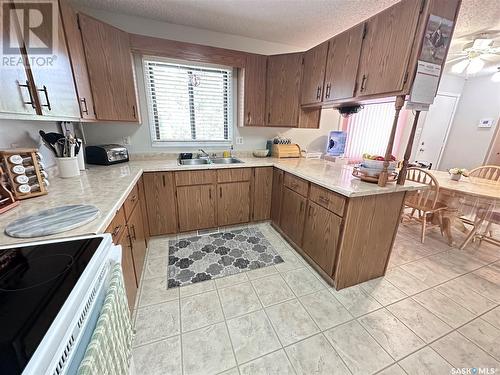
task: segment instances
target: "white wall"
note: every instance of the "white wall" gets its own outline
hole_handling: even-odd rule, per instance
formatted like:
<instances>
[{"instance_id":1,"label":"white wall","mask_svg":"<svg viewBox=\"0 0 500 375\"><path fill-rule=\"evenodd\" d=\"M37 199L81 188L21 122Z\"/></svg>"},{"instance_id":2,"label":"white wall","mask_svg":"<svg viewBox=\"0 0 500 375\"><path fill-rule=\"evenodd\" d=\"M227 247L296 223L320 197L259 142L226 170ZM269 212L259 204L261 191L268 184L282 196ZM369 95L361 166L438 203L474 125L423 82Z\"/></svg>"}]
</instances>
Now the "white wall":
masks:
<instances>
[{"instance_id":1,"label":"white wall","mask_svg":"<svg viewBox=\"0 0 500 375\"><path fill-rule=\"evenodd\" d=\"M138 17L116 14L90 9L83 9L84 12L129 32L199 44L263 54L274 54L298 51L297 47L215 32L161 22ZM135 56L135 63L138 91L142 120L141 125L115 123L111 124L97 123L84 125L85 133L89 144L106 143L123 143L123 136L131 136L131 145L126 147L133 153L170 152L189 151L185 148L152 147L149 125L141 60L139 56ZM290 138L302 147L311 151L325 151L328 132L337 129L339 124L339 116L337 111L331 109L322 111L320 129L249 128L234 127L233 137L243 137L243 145L237 145L233 142L235 150L245 151L260 148L265 148L266 140L270 139L279 134Z\"/></svg>"},{"instance_id":2,"label":"white wall","mask_svg":"<svg viewBox=\"0 0 500 375\"><path fill-rule=\"evenodd\" d=\"M454 119L450 131L447 143L444 150L442 159L439 169L444 170L454 167L461 167L470 169L483 164L490 144L493 137L500 113L500 84L491 81L491 76L483 76L466 80ZM490 128L478 128L479 121L484 118L494 118L494 125Z\"/></svg>"}]
</instances>

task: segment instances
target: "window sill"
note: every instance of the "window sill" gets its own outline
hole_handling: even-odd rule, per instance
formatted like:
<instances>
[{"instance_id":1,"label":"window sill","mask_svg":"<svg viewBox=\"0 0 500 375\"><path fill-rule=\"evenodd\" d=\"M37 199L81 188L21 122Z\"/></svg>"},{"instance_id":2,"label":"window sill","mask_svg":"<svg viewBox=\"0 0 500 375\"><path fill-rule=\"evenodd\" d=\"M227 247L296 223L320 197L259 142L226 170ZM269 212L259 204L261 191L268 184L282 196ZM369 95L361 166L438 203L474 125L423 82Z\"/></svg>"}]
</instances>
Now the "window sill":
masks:
<instances>
[{"instance_id":1,"label":"window sill","mask_svg":"<svg viewBox=\"0 0 500 375\"><path fill-rule=\"evenodd\" d=\"M228 140L229 141L156 141L152 142L152 147L157 148L180 148L184 147L188 148L199 147L225 147L229 146L233 144L233 142Z\"/></svg>"}]
</instances>

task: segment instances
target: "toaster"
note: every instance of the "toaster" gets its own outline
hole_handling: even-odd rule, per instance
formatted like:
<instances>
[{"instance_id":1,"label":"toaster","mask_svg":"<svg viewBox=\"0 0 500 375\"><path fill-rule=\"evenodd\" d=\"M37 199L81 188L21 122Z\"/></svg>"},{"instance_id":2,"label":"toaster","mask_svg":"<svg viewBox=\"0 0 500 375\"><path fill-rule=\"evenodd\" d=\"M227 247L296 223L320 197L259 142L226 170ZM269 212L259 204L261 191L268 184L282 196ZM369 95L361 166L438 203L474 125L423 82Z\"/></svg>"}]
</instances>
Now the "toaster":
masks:
<instances>
[{"instance_id":1,"label":"toaster","mask_svg":"<svg viewBox=\"0 0 500 375\"><path fill-rule=\"evenodd\" d=\"M108 144L104 145L87 146L85 149L86 156L86 160L88 164L106 165L110 165L129 161L129 157L128 150L123 146L116 144Z\"/></svg>"}]
</instances>

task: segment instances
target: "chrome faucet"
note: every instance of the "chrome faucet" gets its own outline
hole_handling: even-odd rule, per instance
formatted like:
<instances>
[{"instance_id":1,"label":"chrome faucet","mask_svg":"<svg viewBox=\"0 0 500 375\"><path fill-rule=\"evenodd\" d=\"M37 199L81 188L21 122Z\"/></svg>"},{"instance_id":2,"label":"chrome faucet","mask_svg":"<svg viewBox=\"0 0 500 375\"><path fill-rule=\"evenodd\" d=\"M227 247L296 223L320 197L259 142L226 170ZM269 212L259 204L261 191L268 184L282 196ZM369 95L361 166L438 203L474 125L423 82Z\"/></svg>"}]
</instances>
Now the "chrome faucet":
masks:
<instances>
[{"instance_id":1,"label":"chrome faucet","mask_svg":"<svg viewBox=\"0 0 500 375\"><path fill-rule=\"evenodd\" d=\"M210 159L210 158L209 154L202 149L197 150L200 151L205 158L206 156L206 158Z\"/></svg>"}]
</instances>

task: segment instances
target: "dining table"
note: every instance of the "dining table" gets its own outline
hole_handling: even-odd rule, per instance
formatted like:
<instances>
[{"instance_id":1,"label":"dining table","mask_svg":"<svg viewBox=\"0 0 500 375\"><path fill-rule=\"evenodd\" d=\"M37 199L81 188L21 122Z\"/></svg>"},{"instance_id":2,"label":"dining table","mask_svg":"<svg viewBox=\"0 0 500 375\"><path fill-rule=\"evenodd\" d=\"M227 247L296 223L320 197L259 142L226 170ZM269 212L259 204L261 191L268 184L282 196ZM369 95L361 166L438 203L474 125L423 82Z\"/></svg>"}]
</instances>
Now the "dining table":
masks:
<instances>
[{"instance_id":1,"label":"dining table","mask_svg":"<svg viewBox=\"0 0 500 375\"><path fill-rule=\"evenodd\" d=\"M498 209L500 205L500 183L482 178L462 176L460 180L456 181L451 179L449 172L445 171L430 171L439 184L439 191L438 201L445 204L447 207L443 213L442 230L450 246L455 244L452 228L455 228L465 233L470 232L463 223L474 224L473 220L466 218L474 215L479 208L490 210Z\"/></svg>"}]
</instances>

